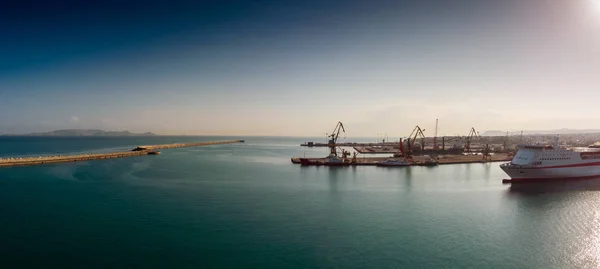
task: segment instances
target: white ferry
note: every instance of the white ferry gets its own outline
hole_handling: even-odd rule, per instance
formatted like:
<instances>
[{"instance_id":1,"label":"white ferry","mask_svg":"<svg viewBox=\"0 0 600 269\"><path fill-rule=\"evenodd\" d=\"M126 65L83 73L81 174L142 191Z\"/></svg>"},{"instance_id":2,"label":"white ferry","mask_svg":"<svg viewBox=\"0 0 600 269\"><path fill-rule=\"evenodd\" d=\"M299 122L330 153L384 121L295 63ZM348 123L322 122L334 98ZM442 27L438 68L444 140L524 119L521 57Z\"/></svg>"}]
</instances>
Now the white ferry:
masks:
<instances>
[{"instance_id":1,"label":"white ferry","mask_svg":"<svg viewBox=\"0 0 600 269\"><path fill-rule=\"evenodd\" d=\"M600 177L600 148L584 147L565 148L558 145L558 138L554 145L519 145L517 153L510 163L501 164L500 167L512 180L507 182L531 181L558 179L579 179L596 177Z\"/></svg>"}]
</instances>

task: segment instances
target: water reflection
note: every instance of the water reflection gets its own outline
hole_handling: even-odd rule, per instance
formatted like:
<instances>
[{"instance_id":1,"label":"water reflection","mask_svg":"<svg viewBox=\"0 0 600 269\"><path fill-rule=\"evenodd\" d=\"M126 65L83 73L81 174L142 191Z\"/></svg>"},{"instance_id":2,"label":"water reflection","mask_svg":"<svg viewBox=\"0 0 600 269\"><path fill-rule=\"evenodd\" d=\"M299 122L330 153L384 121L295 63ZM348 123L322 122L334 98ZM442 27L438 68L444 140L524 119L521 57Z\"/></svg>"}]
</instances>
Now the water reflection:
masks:
<instances>
[{"instance_id":1,"label":"water reflection","mask_svg":"<svg viewBox=\"0 0 600 269\"><path fill-rule=\"evenodd\" d=\"M548 266L540 266L547 268L551 267L562 268L598 268L588 263L597 259L598 239L598 221L595 206L599 200L597 194L592 192L600 190L600 178L591 180L571 181L560 181L537 183L523 183L511 185L505 193L507 199L503 202L503 206L512 205L507 212L512 212L505 216L512 224L506 226L511 232L513 240L523 243L514 246L522 251L531 251L532 247L545 246L537 254L547 255L556 259ZM535 256L536 252L531 252L530 256Z\"/></svg>"},{"instance_id":2,"label":"water reflection","mask_svg":"<svg viewBox=\"0 0 600 269\"><path fill-rule=\"evenodd\" d=\"M412 167L406 167L404 170L404 176L406 189L409 191L412 189Z\"/></svg>"},{"instance_id":3,"label":"water reflection","mask_svg":"<svg viewBox=\"0 0 600 269\"><path fill-rule=\"evenodd\" d=\"M301 170L300 174L302 179L308 179L309 171L308 169L311 167L307 166L300 165L300 172Z\"/></svg>"},{"instance_id":4,"label":"water reflection","mask_svg":"<svg viewBox=\"0 0 600 269\"><path fill-rule=\"evenodd\" d=\"M476 173L476 170L474 171L472 173L471 169L474 164L470 164L471 163L467 164L461 164L462 168L463 166L464 171L463 178L464 176L465 180L469 181L473 178L477 180L479 180L479 177L475 176L476 177L473 177L474 172ZM478 169L477 167L476 169Z\"/></svg>"},{"instance_id":5,"label":"water reflection","mask_svg":"<svg viewBox=\"0 0 600 269\"><path fill-rule=\"evenodd\" d=\"M542 182L524 183L512 184L508 190L508 193L512 195L533 196L548 193L554 193L578 191L600 191L600 178L592 178L594 179L580 180L557 180L550 182Z\"/></svg>"},{"instance_id":6,"label":"water reflection","mask_svg":"<svg viewBox=\"0 0 600 269\"><path fill-rule=\"evenodd\" d=\"M339 190L338 187L339 175L340 171L338 170L348 168L346 167L328 167L328 178L330 193L333 194L338 194Z\"/></svg>"},{"instance_id":7,"label":"water reflection","mask_svg":"<svg viewBox=\"0 0 600 269\"><path fill-rule=\"evenodd\" d=\"M490 179L490 175L491 171L492 163L485 163L484 166L484 171L485 179L488 180Z\"/></svg>"}]
</instances>

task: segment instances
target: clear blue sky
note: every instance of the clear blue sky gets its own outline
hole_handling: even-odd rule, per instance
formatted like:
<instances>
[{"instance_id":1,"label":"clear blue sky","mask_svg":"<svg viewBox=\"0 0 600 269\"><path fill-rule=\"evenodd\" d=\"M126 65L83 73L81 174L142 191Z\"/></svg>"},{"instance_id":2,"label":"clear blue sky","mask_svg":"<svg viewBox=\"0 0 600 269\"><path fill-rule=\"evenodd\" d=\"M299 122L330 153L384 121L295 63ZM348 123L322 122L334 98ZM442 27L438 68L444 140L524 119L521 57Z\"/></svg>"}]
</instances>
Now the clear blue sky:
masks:
<instances>
[{"instance_id":1,"label":"clear blue sky","mask_svg":"<svg viewBox=\"0 0 600 269\"><path fill-rule=\"evenodd\" d=\"M599 128L600 68L600 0L547 1L543 0L519 0L309 1L280 1L112 1L82 2L25 1L3 4L0 10L0 133L14 133L71 128L98 128L110 130L151 131L162 134L294 135L319 136L331 130L339 119L345 123L349 136L374 136L379 132L392 136L406 136L416 124L431 130L439 117L441 134L466 134L469 128L509 130L563 128Z\"/></svg>"}]
</instances>

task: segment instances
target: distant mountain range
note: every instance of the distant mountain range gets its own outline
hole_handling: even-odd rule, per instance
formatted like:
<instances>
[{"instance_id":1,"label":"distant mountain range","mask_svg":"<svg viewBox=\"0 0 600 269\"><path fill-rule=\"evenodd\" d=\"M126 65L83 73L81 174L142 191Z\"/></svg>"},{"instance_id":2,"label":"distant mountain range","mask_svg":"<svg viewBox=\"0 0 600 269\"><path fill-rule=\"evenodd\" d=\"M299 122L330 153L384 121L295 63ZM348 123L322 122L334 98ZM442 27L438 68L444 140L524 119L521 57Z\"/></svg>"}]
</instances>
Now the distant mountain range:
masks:
<instances>
[{"instance_id":1,"label":"distant mountain range","mask_svg":"<svg viewBox=\"0 0 600 269\"><path fill-rule=\"evenodd\" d=\"M154 136L156 135L150 132L142 133L132 133L128 131L108 131L93 129L66 129L64 130L57 130L49 132L42 132L34 133L20 134L20 136Z\"/></svg>"},{"instance_id":2,"label":"distant mountain range","mask_svg":"<svg viewBox=\"0 0 600 269\"><path fill-rule=\"evenodd\" d=\"M574 129L562 128L564 129L548 130L523 130L523 135L546 135L567 134L572 134L595 133L600 133L600 129ZM479 135L484 136L506 136L506 131L495 130L486 131ZM513 135L522 133L520 131L509 131L509 135Z\"/></svg>"}]
</instances>

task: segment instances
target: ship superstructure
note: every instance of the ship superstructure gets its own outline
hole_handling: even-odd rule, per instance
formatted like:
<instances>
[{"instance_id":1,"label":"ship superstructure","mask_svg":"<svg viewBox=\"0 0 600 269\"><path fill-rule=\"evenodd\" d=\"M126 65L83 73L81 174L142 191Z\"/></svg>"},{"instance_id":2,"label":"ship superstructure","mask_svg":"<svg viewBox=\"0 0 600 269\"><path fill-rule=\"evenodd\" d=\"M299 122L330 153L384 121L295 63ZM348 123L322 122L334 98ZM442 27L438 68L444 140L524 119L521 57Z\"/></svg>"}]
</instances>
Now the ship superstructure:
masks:
<instances>
[{"instance_id":1,"label":"ship superstructure","mask_svg":"<svg viewBox=\"0 0 600 269\"><path fill-rule=\"evenodd\" d=\"M574 148L559 147L557 138L555 145L519 145L517 153L514 157L511 162L500 165L501 169L509 175L513 181L524 180L522 181L533 180L556 179L567 179L584 178L600 176L600 148L572 147Z\"/></svg>"}]
</instances>

